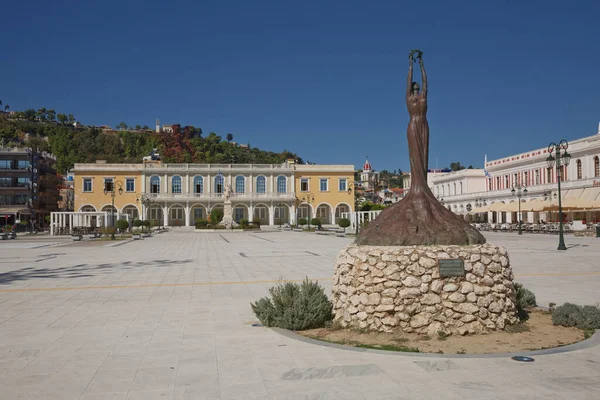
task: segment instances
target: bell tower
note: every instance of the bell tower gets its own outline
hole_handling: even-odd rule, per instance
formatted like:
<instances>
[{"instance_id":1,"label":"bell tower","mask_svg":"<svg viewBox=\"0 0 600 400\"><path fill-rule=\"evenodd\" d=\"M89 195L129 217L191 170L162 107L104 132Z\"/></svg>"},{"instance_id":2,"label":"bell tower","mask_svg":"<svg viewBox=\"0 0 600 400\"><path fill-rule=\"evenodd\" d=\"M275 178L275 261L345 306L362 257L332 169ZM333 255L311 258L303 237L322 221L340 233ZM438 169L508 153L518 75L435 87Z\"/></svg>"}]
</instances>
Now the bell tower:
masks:
<instances>
[{"instance_id":1,"label":"bell tower","mask_svg":"<svg viewBox=\"0 0 600 400\"><path fill-rule=\"evenodd\" d=\"M157 117L156 122L156 133L159 133L160 131L160 121Z\"/></svg>"}]
</instances>

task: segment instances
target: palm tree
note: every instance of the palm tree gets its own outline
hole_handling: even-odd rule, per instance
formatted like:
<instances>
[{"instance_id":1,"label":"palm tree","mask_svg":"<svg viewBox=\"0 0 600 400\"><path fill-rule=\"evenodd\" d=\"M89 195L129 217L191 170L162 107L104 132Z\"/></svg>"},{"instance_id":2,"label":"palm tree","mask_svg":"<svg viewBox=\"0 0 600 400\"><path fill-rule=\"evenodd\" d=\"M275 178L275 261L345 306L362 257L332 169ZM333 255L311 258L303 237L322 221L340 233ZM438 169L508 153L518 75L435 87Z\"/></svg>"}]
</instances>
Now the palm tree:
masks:
<instances>
[{"instance_id":1,"label":"palm tree","mask_svg":"<svg viewBox=\"0 0 600 400\"><path fill-rule=\"evenodd\" d=\"M233 134L229 133L226 135L226 139L228 143L232 141L233 139Z\"/></svg>"},{"instance_id":2,"label":"palm tree","mask_svg":"<svg viewBox=\"0 0 600 400\"><path fill-rule=\"evenodd\" d=\"M54 121L56 117L56 113L54 109L51 109L47 111L47 117L50 121Z\"/></svg>"},{"instance_id":3,"label":"palm tree","mask_svg":"<svg viewBox=\"0 0 600 400\"><path fill-rule=\"evenodd\" d=\"M5 110L6 113L9 109L10 107L7 103L4 108ZM1 101L0 104L1 106Z\"/></svg>"},{"instance_id":4,"label":"palm tree","mask_svg":"<svg viewBox=\"0 0 600 400\"><path fill-rule=\"evenodd\" d=\"M72 114L68 114L68 122L71 124L73 124L75 121L74 115Z\"/></svg>"}]
</instances>

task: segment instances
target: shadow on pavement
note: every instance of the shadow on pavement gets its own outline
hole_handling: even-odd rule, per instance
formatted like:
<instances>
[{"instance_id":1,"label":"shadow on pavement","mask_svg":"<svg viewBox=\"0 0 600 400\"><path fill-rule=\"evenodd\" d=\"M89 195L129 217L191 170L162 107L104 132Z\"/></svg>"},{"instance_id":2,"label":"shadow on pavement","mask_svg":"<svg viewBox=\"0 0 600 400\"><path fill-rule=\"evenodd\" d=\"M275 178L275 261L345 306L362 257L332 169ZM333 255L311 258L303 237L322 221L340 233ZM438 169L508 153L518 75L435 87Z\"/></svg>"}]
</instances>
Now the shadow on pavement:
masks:
<instances>
[{"instance_id":1,"label":"shadow on pavement","mask_svg":"<svg viewBox=\"0 0 600 400\"><path fill-rule=\"evenodd\" d=\"M193 262L192 258L184 260L156 260L145 262L138 261L134 262L129 261L118 263L106 263L94 265L90 264L80 264L69 266L53 268L45 267L38 268L28 267L3 273L0 273L0 285L5 285L13 282L39 278L78 278L91 277L99 274L113 271L118 269L119 271L130 270L139 267L146 267L150 266L159 267L164 267L176 264L185 264Z\"/></svg>"}]
</instances>

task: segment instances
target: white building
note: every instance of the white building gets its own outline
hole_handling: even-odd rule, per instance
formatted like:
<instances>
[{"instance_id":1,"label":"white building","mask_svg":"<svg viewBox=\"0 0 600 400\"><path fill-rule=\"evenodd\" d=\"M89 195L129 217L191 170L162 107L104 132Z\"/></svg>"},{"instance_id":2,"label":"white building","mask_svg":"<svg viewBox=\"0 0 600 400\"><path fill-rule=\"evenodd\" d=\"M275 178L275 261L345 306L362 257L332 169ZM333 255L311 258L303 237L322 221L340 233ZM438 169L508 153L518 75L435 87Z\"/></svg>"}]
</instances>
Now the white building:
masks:
<instances>
[{"instance_id":1,"label":"white building","mask_svg":"<svg viewBox=\"0 0 600 400\"><path fill-rule=\"evenodd\" d=\"M172 125L164 125L161 127L159 119L156 119L156 129L155 127L156 133L163 132L171 133L173 132Z\"/></svg>"},{"instance_id":2,"label":"white building","mask_svg":"<svg viewBox=\"0 0 600 400\"><path fill-rule=\"evenodd\" d=\"M549 168L546 161L549 154L547 146L538 149L485 162L485 170L464 170L427 178L434 193L451 211L466 216L473 209L498 202L509 203L518 201L511 191L518 184L527 187L527 194L521 201L557 199L557 166ZM572 157L569 166L562 166L561 195L563 199L578 198L600 201L600 128L597 134L569 142L568 152ZM485 214L476 214L468 217L487 222L505 222L516 223L519 219L525 222L549 221L557 219L556 215L540 212L522 212L520 216L515 212L489 212ZM567 212L567 220L589 218L589 222L600 221L600 212Z\"/></svg>"}]
</instances>

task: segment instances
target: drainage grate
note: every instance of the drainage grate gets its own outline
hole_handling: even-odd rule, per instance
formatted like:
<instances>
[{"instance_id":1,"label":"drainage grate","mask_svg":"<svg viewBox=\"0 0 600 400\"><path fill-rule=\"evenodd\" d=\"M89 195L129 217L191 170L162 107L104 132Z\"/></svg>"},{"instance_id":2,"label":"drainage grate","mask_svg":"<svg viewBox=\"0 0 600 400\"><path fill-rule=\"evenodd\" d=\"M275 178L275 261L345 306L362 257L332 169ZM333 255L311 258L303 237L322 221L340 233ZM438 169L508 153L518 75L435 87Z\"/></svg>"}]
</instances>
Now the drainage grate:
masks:
<instances>
[{"instance_id":1,"label":"drainage grate","mask_svg":"<svg viewBox=\"0 0 600 400\"><path fill-rule=\"evenodd\" d=\"M529 357L525 356L515 356L511 358L512 360L520 362L533 362L535 361L534 358Z\"/></svg>"}]
</instances>

